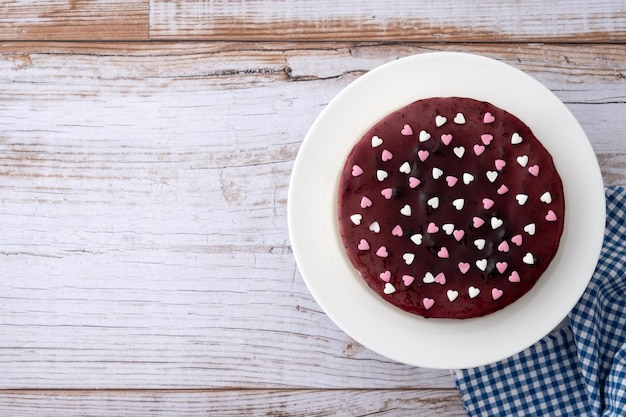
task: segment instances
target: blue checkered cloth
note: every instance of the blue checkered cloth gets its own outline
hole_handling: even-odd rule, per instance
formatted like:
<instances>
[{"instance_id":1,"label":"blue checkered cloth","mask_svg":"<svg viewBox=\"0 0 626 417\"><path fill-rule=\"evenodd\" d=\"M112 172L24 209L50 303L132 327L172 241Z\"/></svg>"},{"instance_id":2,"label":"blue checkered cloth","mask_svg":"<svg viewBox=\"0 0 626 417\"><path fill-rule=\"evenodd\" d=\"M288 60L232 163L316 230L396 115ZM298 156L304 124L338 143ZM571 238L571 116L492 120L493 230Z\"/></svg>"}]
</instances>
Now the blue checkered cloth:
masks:
<instances>
[{"instance_id":1,"label":"blue checkered cloth","mask_svg":"<svg viewBox=\"0 0 626 417\"><path fill-rule=\"evenodd\" d=\"M607 210L607 221L603 246L596 269L587 289L564 323L558 328L531 347L503 361L476 368L459 370L455 372L457 386L462 396L464 406L469 416L600 416L605 417L626 416L626 189L618 186L606 188Z\"/></svg>"}]
</instances>

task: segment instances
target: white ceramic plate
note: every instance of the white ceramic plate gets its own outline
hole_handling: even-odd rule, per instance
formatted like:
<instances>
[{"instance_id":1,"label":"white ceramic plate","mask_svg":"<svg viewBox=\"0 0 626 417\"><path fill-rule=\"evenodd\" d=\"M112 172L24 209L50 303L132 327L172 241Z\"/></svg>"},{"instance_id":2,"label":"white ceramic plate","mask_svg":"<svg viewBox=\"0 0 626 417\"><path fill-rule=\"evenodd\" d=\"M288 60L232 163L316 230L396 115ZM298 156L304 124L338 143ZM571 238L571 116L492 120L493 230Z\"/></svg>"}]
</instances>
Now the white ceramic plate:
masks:
<instances>
[{"instance_id":1,"label":"white ceramic plate","mask_svg":"<svg viewBox=\"0 0 626 417\"><path fill-rule=\"evenodd\" d=\"M603 182L595 155L583 130L562 102L544 86L526 74L504 63L480 56L458 53L440 52L407 57L381 66L360 77L332 100L319 116L307 134L296 159L289 190L288 217L291 241L296 260L308 287L318 303L336 324L359 343L391 359L413 365L434 368L467 368L498 361L527 348L555 328L567 315L584 291L592 275L602 245L605 220L605 206ZM340 238L337 217L337 187L345 159L354 145L371 126L389 113L418 99L443 96L461 96L487 101L515 115L527 124L552 155L564 183L566 210L565 227L558 253L548 269L529 293L504 309L484 317L466 320L426 319L403 311L386 302L369 288L348 260Z\"/></svg>"}]
</instances>

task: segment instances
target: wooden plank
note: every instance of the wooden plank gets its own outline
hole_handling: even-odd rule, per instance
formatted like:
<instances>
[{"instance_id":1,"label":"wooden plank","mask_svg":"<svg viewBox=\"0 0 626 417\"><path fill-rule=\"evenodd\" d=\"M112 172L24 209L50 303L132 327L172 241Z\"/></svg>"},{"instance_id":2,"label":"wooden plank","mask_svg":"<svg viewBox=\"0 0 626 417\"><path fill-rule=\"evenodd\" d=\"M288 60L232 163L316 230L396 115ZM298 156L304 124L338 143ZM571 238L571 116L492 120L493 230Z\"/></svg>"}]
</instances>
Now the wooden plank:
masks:
<instances>
[{"instance_id":1,"label":"wooden plank","mask_svg":"<svg viewBox=\"0 0 626 417\"><path fill-rule=\"evenodd\" d=\"M4 2L0 7L0 40L136 40L147 40L148 34L149 12L149 3L144 0L39 0L30 1L19 0Z\"/></svg>"},{"instance_id":2,"label":"wooden plank","mask_svg":"<svg viewBox=\"0 0 626 417\"><path fill-rule=\"evenodd\" d=\"M187 0L150 0L150 39L287 40L359 40L491 42L508 42L512 41L531 42L561 41L570 42L611 42L624 40L626 33L625 1L597 0L592 1L546 2L539 0L520 2L461 2L453 0L437 1L346 1L338 2L331 0L312 2L304 0L286 2L275 0L257 0L236 2Z\"/></svg>"},{"instance_id":3,"label":"wooden plank","mask_svg":"<svg viewBox=\"0 0 626 417\"><path fill-rule=\"evenodd\" d=\"M454 390L409 389L411 390L264 390L164 391L19 391L0 392L0 414L18 417L37 416L41 415L70 417L87 415L95 417L102 416L175 416L179 417L205 415L224 416L261 416L302 417L321 416L352 417L373 415L394 417L425 416L465 416L458 393Z\"/></svg>"}]
</instances>

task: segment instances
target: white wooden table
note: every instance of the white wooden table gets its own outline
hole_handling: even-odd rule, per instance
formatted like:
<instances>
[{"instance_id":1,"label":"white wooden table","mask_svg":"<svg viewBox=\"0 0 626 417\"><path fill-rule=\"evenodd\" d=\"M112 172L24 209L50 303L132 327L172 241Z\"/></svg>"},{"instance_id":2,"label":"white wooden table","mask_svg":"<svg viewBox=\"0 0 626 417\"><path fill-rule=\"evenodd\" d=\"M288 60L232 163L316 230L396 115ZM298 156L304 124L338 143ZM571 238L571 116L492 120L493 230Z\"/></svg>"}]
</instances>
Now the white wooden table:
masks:
<instances>
[{"instance_id":1,"label":"white wooden table","mask_svg":"<svg viewBox=\"0 0 626 417\"><path fill-rule=\"evenodd\" d=\"M399 57L441 49L478 53L504 61L536 77L559 96L579 120L593 144L607 185L626 183L626 1L514 2L468 2L290 1L78 0L30 1L0 1L0 407L0 415L15 416L138 416L327 416L465 416L450 372L415 368L387 360L356 343L333 324L309 294L292 257L286 221L287 193L292 165L304 135L323 107L344 87L370 69Z\"/></svg>"}]
</instances>

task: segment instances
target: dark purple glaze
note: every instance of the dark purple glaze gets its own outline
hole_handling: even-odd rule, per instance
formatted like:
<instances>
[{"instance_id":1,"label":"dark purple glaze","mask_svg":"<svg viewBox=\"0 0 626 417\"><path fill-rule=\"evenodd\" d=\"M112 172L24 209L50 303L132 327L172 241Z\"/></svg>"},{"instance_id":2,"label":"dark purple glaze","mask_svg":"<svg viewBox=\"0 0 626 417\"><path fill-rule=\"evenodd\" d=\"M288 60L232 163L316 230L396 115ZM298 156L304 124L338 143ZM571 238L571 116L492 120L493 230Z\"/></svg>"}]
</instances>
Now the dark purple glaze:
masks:
<instances>
[{"instance_id":1,"label":"dark purple glaze","mask_svg":"<svg viewBox=\"0 0 626 417\"><path fill-rule=\"evenodd\" d=\"M563 229L564 200L562 183L550 155L525 124L514 116L488 103L465 98L452 97L420 100L390 114L369 130L357 144L348 157L340 180L338 216L341 234L349 259L371 288L389 302L404 310L427 317L466 318L482 316L503 308L530 290L548 266L556 253ZM423 282L427 273L445 275L445 284ZM388 290L392 285L396 292L384 294L386 282L379 275L390 272ZM516 194L525 194L529 198L523 206L517 203ZM436 209L426 204L431 197L439 197L439 205ZM419 140L420 130L426 130L432 138L424 141ZM387 199L380 193L385 187L393 190L391 199ZM372 201L372 206L361 208L361 202L363 195ZM374 220L380 224L379 234L368 229ZM466 185L463 180L463 173L473 174L474 180ZM427 233L427 226L432 222L440 229L435 233ZM456 235L444 231L443 224L453 224ZM402 215L400 211L407 203L411 208L411 216ZM458 112L464 114L465 124L453 122ZM422 243L418 246L410 238L416 234L422 234ZM440 168L444 173L439 179L433 178L433 168ZM422 182L415 188L409 187L409 176ZM453 204L453 200L464 198L464 206L459 210ZM363 216L359 226L349 217L355 213ZM486 246L480 251L473 242L484 238ZM381 258L375 254L384 245L389 255ZM551 203L539 201L544 192L550 192ZM484 219L485 225L473 227L473 217ZM532 236L523 227L535 223L536 232ZM416 256L409 266L402 257L408 253ZM377 177L377 170L383 170L389 175L381 182ZM511 137L516 133L522 137L522 143L512 144ZM371 248L364 251L357 247L363 238ZM372 136L382 138L382 145L372 147ZM352 176L354 164L364 170L360 176ZM412 128L413 135L401 134L406 123ZM493 199L493 206L485 210L483 198ZM470 264L467 273L460 272L459 262ZM438 114L448 120L439 127L435 124ZM418 155L418 151L429 151L428 158L423 162ZM402 236L391 235L394 226L401 226ZM461 146L465 149L462 158L455 154L453 149ZM452 134L452 141L447 146L440 136ZM491 224L492 218L500 219L503 224L494 229ZM488 260L484 272L476 263L480 259ZM410 173L400 172L400 168L407 161L410 166ZM448 175L457 178L457 183L450 187L447 182ZM530 265L522 260L528 252L535 263ZM520 156L528 156L528 162L523 166L516 160ZM492 141L486 144L480 137L484 134L492 135ZM448 259L438 256L443 246L448 250ZM519 246L510 239L520 234L523 242ZM497 268L497 262L507 262L506 268L501 273ZM384 149L392 154L392 159L382 161ZM498 174L493 183L487 176L487 170ZM407 286L402 279L406 274L415 280ZM470 286L481 291L478 295L470 298ZM493 114L495 121L485 123L485 113ZM495 160L503 160L507 164L498 171ZM508 246L508 252L497 249L504 240ZM504 184L509 190L501 195L497 190ZM474 146L484 147L482 154L476 155ZM532 174L534 164L540 168L537 176ZM514 270L520 276L519 283L511 274ZM549 209L557 218L547 220Z\"/></svg>"}]
</instances>

